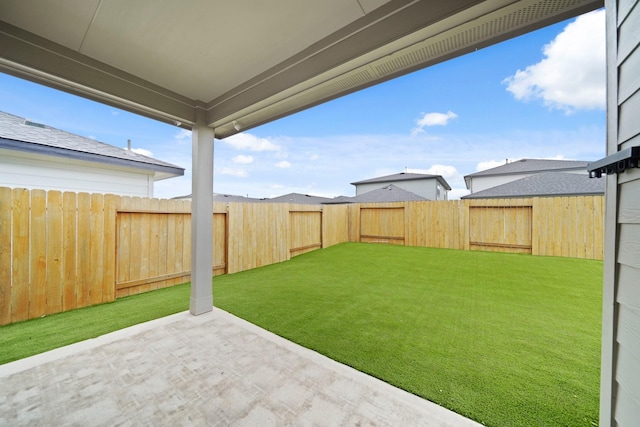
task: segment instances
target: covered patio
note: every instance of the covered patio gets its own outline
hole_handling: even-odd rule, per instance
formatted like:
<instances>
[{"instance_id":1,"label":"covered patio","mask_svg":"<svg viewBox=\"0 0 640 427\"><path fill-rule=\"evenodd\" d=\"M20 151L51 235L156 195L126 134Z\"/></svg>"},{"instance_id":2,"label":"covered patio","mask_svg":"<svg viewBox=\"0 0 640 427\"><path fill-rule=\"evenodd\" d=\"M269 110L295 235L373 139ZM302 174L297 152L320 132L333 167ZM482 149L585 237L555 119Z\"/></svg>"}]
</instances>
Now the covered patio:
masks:
<instances>
[{"instance_id":1,"label":"covered patio","mask_svg":"<svg viewBox=\"0 0 640 427\"><path fill-rule=\"evenodd\" d=\"M212 311L212 257L213 139L226 137L332 99L604 6L602 0L413 0L342 0L312 1L284 0L277 3L255 1L89 0L0 1L0 71L192 130L193 189L191 314L198 316ZM607 178L607 210L603 331L601 425L637 425L640 403L640 382L631 380L638 371L640 348L636 325L640 314L640 295L637 291L639 218L638 196L640 177L636 168L618 177L623 168ZM608 155L637 146L640 132L637 115L640 108L638 2L633 0L607 1L608 93ZM54 402L72 392L78 405L83 399L79 376L84 371L75 363L107 367L116 363L107 352L129 341L121 340L48 364L50 371L35 367L18 375L33 375L29 386L2 387L14 400L39 393L40 377L59 370L70 370L64 394L52 389L46 398ZM225 323L216 323L220 313L183 319L135 335L140 338L182 325L167 336L188 334L192 339L176 344L179 349L197 352L204 347L224 353L227 342L214 339L207 341L198 324L214 319L208 327L224 334ZM127 383L95 377L93 397L116 398L119 386L133 390ZM232 349L235 360L264 350L261 346L243 348L242 339ZM188 399L180 413L184 422L199 402ZM44 401L21 407L25 417L45 407ZM220 379L215 372L193 380L213 399L200 381ZM146 345L123 349L118 355L155 348ZM132 394L120 402L134 407ZM247 340L267 345L257 334ZM51 408L46 420L61 410ZM312 415L300 422L314 424ZM144 371L151 382L155 371ZM148 400L147 411L158 407ZM157 337L157 345L162 346L166 341ZM317 391L331 385L319 383Z\"/></svg>"},{"instance_id":2,"label":"covered patio","mask_svg":"<svg viewBox=\"0 0 640 427\"><path fill-rule=\"evenodd\" d=\"M0 366L0 425L191 425L195 426L236 425L335 425L390 426L407 425L465 427L481 426L478 423L268 332L215 307L211 312L196 317L184 312L125 329L93 339Z\"/></svg>"}]
</instances>

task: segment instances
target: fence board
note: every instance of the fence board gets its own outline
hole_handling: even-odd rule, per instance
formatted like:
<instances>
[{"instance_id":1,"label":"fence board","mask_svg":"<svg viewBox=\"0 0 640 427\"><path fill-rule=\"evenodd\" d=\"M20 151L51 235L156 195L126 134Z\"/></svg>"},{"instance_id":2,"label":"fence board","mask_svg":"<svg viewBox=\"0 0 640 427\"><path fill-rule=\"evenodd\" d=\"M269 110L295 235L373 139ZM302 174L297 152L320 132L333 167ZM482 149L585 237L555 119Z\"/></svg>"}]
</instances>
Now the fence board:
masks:
<instances>
[{"instance_id":1,"label":"fence board","mask_svg":"<svg viewBox=\"0 0 640 427\"><path fill-rule=\"evenodd\" d=\"M126 211L131 209L131 197L122 196L120 200L117 213L117 228L116 257L116 283L120 283L129 280L130 271L131 227L132 215ZM116 288L116 298L123 297L129 295L129 289L123 289L121 290Z\"/></svg>"},{"instance_id":2,"label":"fence board","mask_svg":"<svg viewBox=\"0 0 640 427\"><path fill-rule=\"evenodd\" d=\"M0 187L0 325L4 325L11 322L11 298L12 288L11 284L12 232L11 228L12 206L12 189Z\"/></svg>"},{"instance_id":3,"label":"fence board","mask_svg":"<svg viewBox=\"0 0 640 427\"><path fill-rule=\"evenodd\" d=\"M604 259L604 226L605 204L605 198L596 196L592 198L593 204L594 219L593 224L594 229L593 236L593 246L594 248L593 253L595 259Z\"/></svg>"},{"instance_id":4,"label":"fence board","mask_svg":"<svg viewBox=\"0 0 640 427\"><path fill-rule=\"evenodd\" d=\"M162 215L157 214L148 214L149 228L149 236L148 243L149 247L148 266L148 271L146 276L154 278L159 276L159 267L160 261L159 257L160 247L160 223ZM154 198L149 200L149 210L157 212L159 209L159 200ZM150 283L147 290L154 290L158 289L158 282L155 281Z\"/></svg>"},{"instance_id":5,"label":"fence board","mask_svg":"<svg viewBox=\"0 0 640 427\"><path fill-rule=\"evenodd\" d=\"M115 298L116 256L116 211L119 200L119 196L113 195L104 195L104 256L103 261L104 275L102 283L103 302L112 302Z\"/></svg>"},{"instance_id":6,"label":"fence board","mask_svg":"<svg viewBox=\"0 0 640 427\"><path fill-rule=\"evenodd\" d=\"M104 253L105 249L104 242L104 202L103 195L94 193L90 198L90 212L91 216L90 221L90 286L89 290L90 298L89 300L91 305L102 303L103 291L104 267Z\"/></svg>"},{"instance_id":7,"label":"fence board","mask_svg":"<svg viewBox=\"0 0 640 427\"><path fill-rule=\"evenodd\" d=\"M29 308L29 318L34 318L43 316L46 312L46 192L42 190L31 190L30 217L30 255Z\"/></svg>"},{"instance_id":8,"label":"fence board","mask_svg":"<svg viewBox=\"0 0 640 427\"><path fill-rule=\"evenodd\" d=\"M46 281L45 285L46 293L46 314L58 313L62 311L63 288L64 283L63 264L63 204L62 193L58 191L49 191L47 195L46 220Z\"/></svg>"},{"instance_id":9,"label":"fence board","mask_svg":"<svg viewBox=\"0 0 640 427\"><path fill-rule=\"evenodd\" d=\"M152 215L148 212L150 209L150 199L146 198L136 198L137 207L144 213L138 214L140 219L140 239L139 243L140 259L139 269L135 278L146 278L151 277L150 272L151 244L151 225ZM148 292L151 288L150 284L146 283L136 289L136 293Z\"/></svg>"},{"instance_id":10,"label":"fence board","mask_svg":"<svg viewBox=\"0 0 640 427\"><path fill-rule=\"evenodd\" d=\"M227 214L226 213L214 213L213 228L213 274L216 275L225 274L227 269L227 260L226 256L227 250Z\"/></svg>"},{"instance_id":11,"label":"fence board","mask_svg":"<svg viewBox=\"0 0 640 427\"><path fill-rule=\"evenodd\" d=\"M128 281L140 279L142 278L140 274L142 267L142 224L142 213L136 212L132 212L131 214L130 247L130 251L129 272L127 276ZM139 197L132 197L130 202L131 204L131 209L138 211L142 209L141 200ZM129 289L129 296L131 293L131 289Z\"/></svg>"},{"instance_id":12,"label":"fence board","mask_svg":"<svg viewBox=\"0 0 640 427\"><path fill-rule=\"evenodd\" d=\"M77 246L78 242L77 229L77 198L76 193L66 192L63 195L63 267L64 271L63 288L63 312L77 308Z\"/></svg>"},{"instance_id":13,"label":"fence board","mask_svg":"<svg viewBox=\"0 0 640 427\"><path fill-rule=\"evenodd\" d=\"M181 270L175 270L178 271L189 271L191 267L191 252L192 248L191 229L191 214L183 214L181 235L183 240L178 240L183 242ZM174 279L174 284L178 284L183 283L187 280L190 280L189 273L180 279ZM184 200L181 205L185 204Z\"/></svg>"},{"instance_id":14,"label":"fence board","mask_svg":"<svg viewBox=\"0 0 640 427\"><path fill-rule=\"evenodd\" d=\"M29 202L30 194L28 190L24 189L14 189L12 196L13 218L12 281L11 303L12 309L11 321L14 322L28 319L29 309L29 261L30 257L29 236Z\"/></svg>"},{"instance_id":15,"label":"fence board","mask_svg":"<svg viewBox=\"0 0 640 427\"><path fill-rule=\"evenodd\" d=\"M228 248L228 264L227 269L228 273L234 273L241 270L239 251L242 232L243 220L243 211L240 204L236 203L229 203L228 208L229 217L228 224L229 239Z\"/></svg>"},{"instance_id":16,"label":"fence board","mask_svg":"<svg viewBox=\"0 0 640 427\"><path fill-rule=\"evenodd\" d=\"M158 219L157 256L157 267L155 272L157 276L163 276L167 274L167 259L169 250L168 243L169 234L168 223L169 214L162 214L157 215ZM158 210L161 212L169 212L169 199L163 199L158 201ZM157 289L165 288L168 284L167 280L162 280L154 283Z\"/></svg>"},{"instance_id":17,"label":"fence board","mask_svg":"<svg viewBox=\"0 0 640 427\"><path fill-rule=\"evenodd\" d=\"M78 241L77 254L77 285L76 292L78 308L87 306L91 304L90 293L91 269L91 224L90 195L87 193L79 193L77 197L78 210L77 223L77 237Z\"/></svg>"}]
</instances>

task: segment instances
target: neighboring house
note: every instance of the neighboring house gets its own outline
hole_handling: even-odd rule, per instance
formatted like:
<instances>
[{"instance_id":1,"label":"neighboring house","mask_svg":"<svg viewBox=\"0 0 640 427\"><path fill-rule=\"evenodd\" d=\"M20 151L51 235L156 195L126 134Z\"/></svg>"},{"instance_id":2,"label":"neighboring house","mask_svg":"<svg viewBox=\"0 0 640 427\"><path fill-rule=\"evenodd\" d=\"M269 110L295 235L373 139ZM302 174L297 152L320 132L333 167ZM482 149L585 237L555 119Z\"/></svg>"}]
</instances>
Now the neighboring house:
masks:
<instances>
[{"instance_id":1,"label":"neighboring house","mask_svg":"<svg viewBox=\"0 0 640 427\"><path fill-rule=\"evenodd\" d=\"M418 201L423 201L427 199L414 193L405 190L394 185L387 185L387 186L363 193L354 197L340 196L323 203L324 204L336 204L359 203L386 203L395 202Z\"/></svg>"},{"instance_id":2,"label":"neighboring house","mask_svg":"<svg viewBox=\"0 0 640 427\"><path fill-rule=\"evenodd\" d=\"M160 180L184 175L184 169L175 165L54 128L0 111L0 186L5 187L113 194L130 196L153 197L154 182Z\"/></svg>"},{"instance_id":3,"label":"neighboring house","mask_svg":"<svg viewBox=\"0 0 640 427\"><path fill-rule=\"evenodd\" d=\"M525 197L541 197L591 195L603 195L605 190L605 180L591 178L587 175L583 174L562 172L548 172L535 174L513 181L464 196L462 199L514 198Z\"/></svg>"},{"instance_id":4,"label":"neighboring house","mask_svg":"<svg viewBox=\"0 0 640 427\"><path fill-rule=\"evenodd\" d=\"M334 199L328 198L297 193L291 193L284 195L264 200L265 202L276 203L282 203L305 204L312 204L316 205L325 203L329 202Z\"/></svg>"},{"instance_id":5,"label":"neighboring house","mask_svg":"<svg viewBox=\"0 0 640 427\"><path fill-rule=\"evenodd\" d=\"M404 190L415 194L427 200L448 200L448 192L451 188L444 178L439 175L408 173L402 173L396 174L364 180L350 183L356 187L356 196L378 189L392 185Z\"/></svg>"},{"instance_id":6,"label":"neighboring house","mask_svg":"<svg viewBox=\"0 0 640 427\"><path fill-rule=\"evenodd\" d=\"M470 190L472 194L494 187L524 178L531 175L544 172L561 172L579 174L587 174L587 166L588 162L584 161L556 160L536 159L524 159L512 162L508 162L501 166L464 176L466 187Z\"/></svg>"}]
</instances>

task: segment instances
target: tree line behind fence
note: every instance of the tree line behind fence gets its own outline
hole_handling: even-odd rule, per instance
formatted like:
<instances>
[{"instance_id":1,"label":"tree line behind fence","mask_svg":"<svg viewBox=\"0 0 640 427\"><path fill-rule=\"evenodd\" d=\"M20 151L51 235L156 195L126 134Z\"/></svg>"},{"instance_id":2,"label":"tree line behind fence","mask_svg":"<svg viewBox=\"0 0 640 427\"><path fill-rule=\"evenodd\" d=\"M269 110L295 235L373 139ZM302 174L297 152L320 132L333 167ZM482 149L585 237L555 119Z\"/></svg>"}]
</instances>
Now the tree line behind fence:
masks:
<instances>
[{"instance_id":1,"label":"tree line behind fence","mask_svg":"<svg viewBox=\"0 0 640 427\"><path fill-rule=\"evenodd\" d=\"M114 300L121 297L190 281L191 245L191 218L189 201L36 190L0 188L0 325ZM603 258L603 196L541 198L333 205L300 205L281 203L213 203L213 275L232 273L287 260L296 255L344 242L369 242L468 250L484 250L594 259Z\"/></svg>"}]
</instances>

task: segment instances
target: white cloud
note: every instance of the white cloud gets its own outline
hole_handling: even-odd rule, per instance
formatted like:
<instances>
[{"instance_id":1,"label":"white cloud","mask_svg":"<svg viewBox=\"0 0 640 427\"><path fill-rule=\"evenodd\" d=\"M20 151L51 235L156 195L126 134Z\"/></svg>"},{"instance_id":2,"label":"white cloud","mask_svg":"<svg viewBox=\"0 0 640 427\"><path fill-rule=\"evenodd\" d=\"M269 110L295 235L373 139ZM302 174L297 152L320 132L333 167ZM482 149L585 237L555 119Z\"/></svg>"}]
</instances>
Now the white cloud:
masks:
<instances>
[{"instance_id":1,"label":"white cloud","mask_svg":"<svg viewBox=\"0 0 640 427\"><path fill-rule=\"evenodd\" d=\"M146 149L140 148L132 148L131 151L148 157L153 157L153 153L150 151Z\"/></svg>"},{"instance_id":2,"label":"white cloud","mask_svg":"<svg viewBox=\"0 0 640 427\"><path fill-rule=\"evenodd\" d=\"M254 157L249 155L238 155L233 158L232 161L237 164L249 164L253 163L254 159Z\"/></svg>"},{"instance_id":3,"label":"white cloud","mask_svg":"<svg viewBox=\"0 0 640 427\"><path fill-rule=\"evenodd\" d=\"M284 160L275 164L276 167L279 168L289 168L291 167L291 163L288 161Z\"/></svg>"},{"instance_id":4,"label":"white cloud","mask_svg":"<svg viewBox=\"0 0 640 427\"><path fill-rule=\"evenodd\" d=\"M448 194L448 199L451 200L457 200L461 198L463 196L470 194L470 191L464 188L452 188L452 189Z\"/></svg>"},{"instance_id":5,"label":"white cloud","mask_svg":"<svg viewBox=\"0 0 640 427\"><path fill-rule=\"evenodd\" d=\"M314 155L311 155L309 159L313 161L315 161L319 159L319 156L316 154L312 154Z\"/></svg>"},{"instance_id":6,"label":"white cloud","mask_svg":"<svg viewBox=\"0 0 640 427\"><path fill-rule=\"evenodd\" d=\"M228 175L238 177L248 177L249 173L245 170L240 168L236 168L222 167L223 168L219 168L215 169L215 172L221 175Z\"/></svg>"},{"instance_id":7,"label":"white cloud","mask_svg":"<svg viewBox=\"0 0 640 427\"><path fill-rule=\"evenodd\" d=\"M429 113L422 113L422 117L416 121L417 127L411 130L412 135L416 135L424 132L424 127L439 126L446 126L450 120L459 117L454 113L451 110L446 113L439 113L435 112Z\"/></svg>"},{"instance_id":8,"label":"white cloud","mask_svg":"<svg viewBox=\"0 0 640 427\"><path fill-rule=\"evenodd\" d=\"M506 163L506 159L504 160L497 161L493 160L483 161L479 162L476 166L476 170L477 172L486 170L494 168L500 166L504 165ZM512 159L512 161L518 160L520 159Z\"/></svg>"},{"instance_id":9,"label":"white cloud","mask_svg":"<svg viewBox=\"0 0 640 427\"><path fill-rule=\"evenodd\" d=\"M543 159L548 160L568 160L564 155L560 154L557 155L548 157L544 157Z\"/></svg>"},{"instance_id":10,"label":"white cloud","mask_svg":"<svg viewBox=\"0 0 640 427\"><path fill-rule=\"evenodd\" d=\"M239 133L222 140L222 142L238 150L259 151L278 151L282 148L267 138L261 138L248 133Z\"/></svg>"},{"instance_id":11,"label":"white cloud","mask_svg":"<svg viewBox=\"0 0 640 427\"><path fill-rule=\"evenodd\" d=\"M507 90L512 93L517 100L525 101L539 99L548 107L563 110L569 114L578 109L605 109L606 99L606 51L605 28L605 10L599 10L581 16L566 26L558 36L543 48L544 59L519 71L502 81L507 85Z\"/></svg>"},{"instance_id":12,"label":"white cloud","mask_svg":"<svg viewBox=\"0 0 640 427\"><path fill-rule=\"evenodd\" d=\"M175 134L174 138L179 140L190 139L191 139L192 135L192 132L189 130L185 129L181 129Z\"/></svg>"},{"instance_id":13,"label":"white cloud","mask_svg":"<svg viewBox=\"0 0 640 427\"><path fill-rule=\"evenodd\" d=\"M426 174L435 175L440 175L447 180L456 180L461 178L460 174L454 166L436 164L427 169L407 169L407 172L414 173Z\"/></svg>"}]
</instances>

